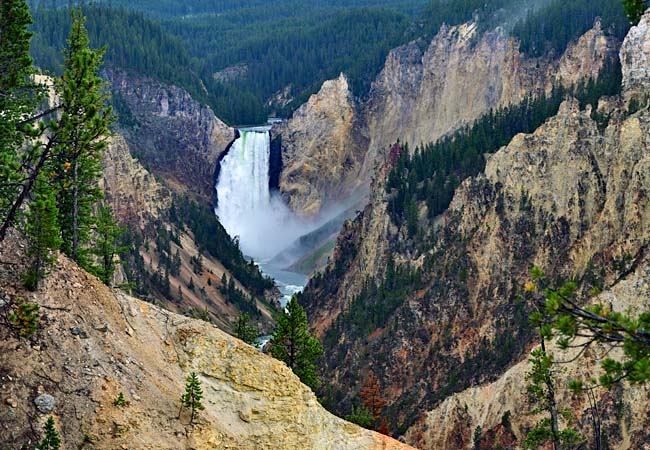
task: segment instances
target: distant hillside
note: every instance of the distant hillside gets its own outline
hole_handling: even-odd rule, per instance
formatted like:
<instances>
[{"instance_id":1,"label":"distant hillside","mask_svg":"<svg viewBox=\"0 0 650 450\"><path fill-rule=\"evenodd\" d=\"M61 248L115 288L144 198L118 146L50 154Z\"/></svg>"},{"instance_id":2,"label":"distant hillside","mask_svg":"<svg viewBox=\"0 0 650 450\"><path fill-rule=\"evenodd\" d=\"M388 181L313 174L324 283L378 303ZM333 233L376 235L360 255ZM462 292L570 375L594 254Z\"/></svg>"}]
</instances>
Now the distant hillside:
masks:
<instances>
[{"instance_id":1,"label":"distant hillside","mask_svg":"<svg viewBox=\"0 0 650 450\"><path fill-rule=\"evenodd\" d=\"M522 42L522 50L530 55L539 56L550 51L560 54L569 42L589 29L597 16L603 16L603 27L621 38L628 28L620 3L607 0L579 0L567 6L561 1L498 0L489 2L474 0L368 0L342 1L271 0L227 1L208 0L193 2L137 0L133 1L115 0L108 6L103 3L92 3L84 6L92 43L97 46L108 45L107 61L115 66L182 86L198 100L211 106L217 115L230 124L247 124L264 122L269 115L289 116L313 94L317 92L324 81L344 73L348 76L354 96L365 97L392 48L424 36L423 44L436 34L442 24L455 25L477 18L484 28L515 20L514 33ZM38 65L55 71L61 64L58 50L63 45L69 22L68 1L56 0L39 4L32 2L35 32L33 53Z\"/></svg>"}]
</instances>

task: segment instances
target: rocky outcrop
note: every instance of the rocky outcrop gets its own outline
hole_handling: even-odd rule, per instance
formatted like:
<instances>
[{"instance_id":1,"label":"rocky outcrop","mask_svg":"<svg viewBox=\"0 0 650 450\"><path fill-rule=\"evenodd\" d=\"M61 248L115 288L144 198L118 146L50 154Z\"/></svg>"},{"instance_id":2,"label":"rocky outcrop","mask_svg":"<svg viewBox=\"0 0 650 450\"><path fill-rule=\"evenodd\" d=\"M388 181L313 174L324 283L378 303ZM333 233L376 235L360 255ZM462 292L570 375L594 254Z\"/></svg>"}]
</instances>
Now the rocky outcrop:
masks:
<instances>
[{"instance_id":1,"label":"rocky outcrop","mask_svg":"<svg viewBox=\"0 0 650 450\"><path fill-rule=\"evenodd\" d=\"M197 102L184 89L171 85L166 85L147 77L132 75L116 70L109 70L104 73L104 78L111 83L114 107L119 118L120 131L129 145L143 164L155 173L161 175L178 189L200 195L205 199L211 201L214 187L213 175L219 155L234 138L234 129L229 127L216 117L210 108Z\"/></svg>"},{"instance_id":2,"label":"rocky outcrop","mask_svg":"<svg viewBox=\"0 0 650 450\"><path fill-rule=\"evenodd\" d=\"M637 26L632 27L625 39L620 51L620 57L623 67L623 85L629 90L635 88L647 89L650 84L650 10L641 19Z\"/></svg>"},{"instance_id":3,"label":"rocky outcrop","mask_svg":"<svg viewBox=\"0 0 650 450\"><path fill-rule=\"evenodd\" d=\"M364 156L365 142L362 136L360 121L355 103L346 77L342 74L338 79L326 81L319 92L311 97L308 102L298 109L282 133L283 154L283 170L280 182L281 191L293 210L305 216L316 216L328 202L338 200L348 195L354 187L358 185L358 175Z\"/></svg>"},{"instance_id":4,"label":"rocky outcrop","mask_svg":"<svg viewBox=\"0 0 650 450\"><path fill-rule=\"evenodd\" d=\"M314 215L330 193L335 199L347 195L358 186L368 186L376 166L385 163L389 146L399 140L414 146L435 141L442 136L472 122L491 109L518 103L527 95L535 95L549 91L554 83L560 83L567 87L597 75L602 67L616 56L617 42L605 34L597 21L594 27L569 47L559 59L529 59L519 52L517 42L500 29L479 34L476 24L471 23L452 27L443 27L424 51L420 42L412 42L391 51L381 72L373 83L369 96L362 104L353 105L347 86L341 79L326 82L321 92L300 109L289 123L289 130L283 133L284 163L291 169L282 180L281 186L293 209L303 214ZM314 174L321 172L327 182L316 181Z\"/></svg>"},{"instance_id":5,"label":"rocky outcrop","mask_svg":"<svg viewBox=\"0 0 650 450\"><path fill-rule=\"evenodd\" d=\"M62 256L41 290L34 294L22 290L17 272L21 265L0 267L1 309L5 313L15 301L26 300L41 305L38 333L29 340L17 338L8 326L0 326L0 381L4 389L0 406L0 432L4 447L17 448L40 441L42 425L49 415L53 416L66 448L211 449L362 449L405 450L411 447L339 419L323 409L310 389L303 385L287 366L205 323L177 315L108 288ZM185 378L192 370L198 374L203 392L205 409L192 426L187 410L179 411L179 399L184 390ZM1 256L20 263L22 256L19 245L2 247ZM113 403L121 392L128 404L119 407Z\"/></svg>"}]
</instances>

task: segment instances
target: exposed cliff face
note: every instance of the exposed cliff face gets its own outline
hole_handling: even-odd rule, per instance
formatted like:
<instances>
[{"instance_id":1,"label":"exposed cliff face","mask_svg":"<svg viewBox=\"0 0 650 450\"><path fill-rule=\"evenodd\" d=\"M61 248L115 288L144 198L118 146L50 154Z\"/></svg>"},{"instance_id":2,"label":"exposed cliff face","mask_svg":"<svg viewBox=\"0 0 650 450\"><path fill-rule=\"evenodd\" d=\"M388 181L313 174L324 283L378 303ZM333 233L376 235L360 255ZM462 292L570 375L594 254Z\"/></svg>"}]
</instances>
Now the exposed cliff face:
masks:
<instances>
[{"instance_id":1,"label":"exposed cliff face","mask_svg":"<svg viewBox=\"0 0 650 450\"><path fill-rule=\"evenodd\" d=\"M349 194L354 187L358 186L358 174L363 160L366 143L362 135L360 120L346 77L342 74L338 79L326 81L319 92L311 97L308 102L299 108L282 132L283 154L283 170L280 182L281 191L292 209L306 216L315 216L331 200L338 200Z\"/></svg>"},{"instance_id":2,"label":"exposed cliff face","mask_svg":"<svg viewBox=\"0 0 650 450\"><path fill-rule=\"evenodd\" d=\"M111 290L61 256L54 270L39 293L27 293L20 288L17 273L20 266L0 267L2 310L10 307L9 302L22 298L41 305L38 333L29 340L17 339L6 326L0 327L0 379L4 390L0 410L0 433L4 447L17 448L40 441L42 425L49 415L54 417L65 448L230 449L407 449L411 447L343 421L323 409L312 392L300 382L287 366L203 322L180 316ZM184 390L185 378L190 371L196 371L202 383L205 411L201 411L195 425L189 425L189 411L182 411L179 418L179 399ZM2 258L20 262L22 254L17 244L0 250ZM121 391L129 404L123 407L112 404Z\"/></svg>"},{"instance_id":3,"label":"exposed cliff face","mask_svg":"<svg viewBox=\"0 0 650 450\"><path fill-rule=\"evenodd\" d=\"M102 189L105 193L115 216L122 223L132 225L143 231L151 222L160 218L162 212L170 207L172 199L171 192L164 186L132 156L128 144L122 135L114 135L103 155L103 166Z\"/></svg>"},{"instance_id":4,"label":"exposed cliff face","mask_svg":"<svg viewBox=\"0 0 650 450\"><path fill-rule=\"evenodd\" d=\"M491 109L520 102L524 96L550 90L553 82L559 82L568 87L583 79L597 76L605 61L612 58L616 52L616 42L605 36L598 22L595 27L570 46L558 61L528 59L518 51L518 43L500 29L478 35L475 23L442 28L423 53L416 42L397 48L389 54L385 67L374 83L364 111L370 136L369 156L366 160L366 170L371 170L378 157L383 160L388 145L399 140L414 145L431 142L463 125L472 122Z\"/></svg>"},{"instance_id":5,"label":"exposed cliff face","mask_svg":"<svg viewBox=\"0 0 650 450\"><path fill-rule=\"evenodd\" d=\"M289 132L283 133L285 167L292 167L280 184L294 210L312 216L330 193L335 199L348 194L358 185L368 185L376 165L384 163L389 145L397 141L407 142L412 146L431 142L475 120L491 109L520 102L527 95L549 91L556 81L567 87L597 75L605 62L616 56L617 42L604 34L598 22L594 27L569 47L559 60L529 59L519 53L517 42L500 29L478 35L475 23L442 28L423 52L416 41L392 50L388 56L384 68L373 83L368 99L354 109L347 87L341 80L326 82L320 94L312 98L289 123ZM325 179L333 181L328 184L312 180L318 171L326 174ZM318 161L314 164L308 157Z\"/></svg>"},{"instance_id":6,"label":"exposed cliff face","mask_svg":"<svg viewBox=\"0 0 650 450\"><path fill-rule=\"evenodd\" d=\"M620 52L620 56L623 66L623 85L628 90L636 88L648 88L650 81L650 16L647 12L642 18L638 25L632 28L627 35Z\"/></svg>"},{"instance_id":7,"label":"exposed cliff face","mask_svg":"<svg viewBox=\"0 0 650 450\"><path fill-rule=\"evenodd\" d=\"M312 279L303 298L314 328L324 339L327 348L324 369L331 388L333 407L343 413L370 370L377 374L391 405L388 410L394 429L403 433L421 412L439 404L444 398L473 384L492 381L527 354L532 337L527 318L529 307L517 298L531 265L539 265L552 276L581 278L587 284L593 281L593 267L606 269L598 276L606 286L618 280L621 261L640 263L650 236L649 177L650 115L646 109L627 118L622 100L601 101L599 116L610 117L609 125L603 129L591 116L591 110L581 111L576 101L564 102L558 114L531 135L520 135L489 159L484 173L461 184L447 213L430 224L420 211L421 239L416 243L391 224L386 211L387 195L380 181L373 189L370 204L354 222L347 224L339 238L334 259L323 276ZM414 443L431 445L425 448L463 448L472 438L452 442L436 435L434 419L428 421L428 435L420 441L421 427L408 434ZM369 288L368 280L384 281L391 258L401 269L401 290ZM363 327L376 316L384 317L378 327L367 332ZM623 438L611 444L626 449ZM444 429L451 432L453 421L451 416Z\"/></svg>"},{"instance_id":8,"label":"exposed cliff face","mask_svg":"<svg viewBox=\"0 0 650 450\"><path fill-rule=\"evenodd\" d=\"M211 200L213 191L213 176L218 156L234 138L234 130L226 125L216 117L210 108L200 105L184 90L175 86L166 85L146 77L132 76L120 71L106 71L105 78L110 82L116 111L120 117L121 131L131 148L137 151L136 156L155 173L164 176L166 180L176 183L177 187L185 191L202 195L204 199Z\"/></svg>"},{"instance_id":9,"label":"exposed cliff face","mask_svg":"<svg viewBox=\"0 0 650 450\"><path fill-rule=\"evenodd\" d=\"M385 211L385 199L377 200L340 235L334 263L322 279L312 280L304 297L314 327L332 347L326 353L325 371L334 388L350 395L371 367L383 382L383 390L390 395L396 428L411 425L408 420L469 383L489 381L522 355L531 336L527 324L527 306L516 300L517 285L523 285L529 268L535 263L556 276L585 275L592 260L596 267L613 267L613 260L628 254L636 258L650 237L650 204L645 200L650 185L647 177L650 118L647 114L620 122L614 120L602 135L587 111L580 111L576 102L565 103L557 115L532 135L521 135L489 160L485 175L466 181L457 192L451 207L438 224L421 224L425 228L434 227L429 251L426 246L414 247L392 229ZM353 310L354 296L361 292L367 279L383 279L389 255L399 264L423 271L420 282L404 288L405 297L380 328L366 335L350 325L351 316L342 314L339 321L323 312ZM370 296L368 310L381 297Z\"/></svg>"}]
</instances>

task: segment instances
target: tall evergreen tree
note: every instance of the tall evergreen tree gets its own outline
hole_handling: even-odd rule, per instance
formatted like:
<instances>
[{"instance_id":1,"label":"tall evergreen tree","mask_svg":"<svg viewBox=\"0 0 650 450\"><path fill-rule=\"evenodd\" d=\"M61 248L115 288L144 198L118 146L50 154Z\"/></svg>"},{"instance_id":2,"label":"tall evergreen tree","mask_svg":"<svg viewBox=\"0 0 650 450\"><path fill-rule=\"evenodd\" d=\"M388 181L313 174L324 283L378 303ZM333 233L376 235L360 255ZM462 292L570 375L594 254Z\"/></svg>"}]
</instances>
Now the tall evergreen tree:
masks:
<instances>
[{"instance_id":1,"label":"tall evergreen tree","mask_svg":"<svg viewBox=\"0 0 650 450\"><path fill-rule=\"evenodd\" d=\"M556 376L553 366L553 358L546 350L544 339L542 337L542 343L540 348L533 350L530 360L532 369L525 375L528 381L527 391L530 400L534 407L533 413L545 413L549 415L542 419L529 431L523 444L524 449L537 449L551 442L553 450L560 450L574 448L574 445L581 441L581 436L574 430L569 427L561 428L561 420L569 418L569 413L561 410L558 406L556 396Z\"/></svg>"},{"instance_id":2,"label":"tall evergreen tree","mask_svg":"<svg viewBox=\"0 0 650 450\"><path fill-rule=\"evenodd\" d=\"M37 290L41 281L47 273L48 267L56 260L52 251L58 249L61 244L59 234L60 230L57 221L58 211L53 191L43 182L39 182L35 192L35 197L30 204L25 231L29 241L29 248L27 254L33 259L24 277L24 285L31 290Z\"/></svg>"},{"instance_id":3,"label":"tall evergreen tree","mask_svg":"<svg viewBox=\"0 0 650 450\"><path fill-rule=\"evenodd\" d=\"M57 185L59 210L64 252L85 267L89 267L82 246L89 240L92 223L92 208L102 195L97 183L101 174L101 158L109 132L109 125L113 119L111 108L106 105L108 97L105 84L99 76L104 50L92 50L88 47L89 41L84 24L85 19L80 10L72 10L72 27L65 52L65 68L63 77L56 83L61 95L62 113L57 128L60 134L51 168Z\"/></svg>"},{"instance_id":4,"label":"tall evergreen tree","mask_svg":"<svg viewBox=\"0 0 650 450\"><path fill-rule=\"evenodd\" d=\"M130 247L120 245L122 238L125 233L125 229L119 226L113 217L111 212L110 207L102 205L97 209L95 235L95 244L90 251L99 259L98 264L92 268L92 272L106 284L110 285L111 280L117 266L116 256L126 250ZM166 271L166 279L168 284L168 272Z\"/></svg>"},{"instance_id":5,"label":"tall evergreen tree","mask_svg":"<svg viewBox=\"0 0 650 450\"><path fill-rule=\"evenodd\" d=\"M286 363L306 386L316 389L320 384L315 363L323 352L321 344L309 334L306 314L304 310L299 304L295 294L288 304L285 310L278 320L278 326L270 342L270 352L272 356Z\"/></svg>"},{"instance_id":6,"label":"tall evergreen tree","mask_svg":"<svg viewBox=\"0 0 650 450\"><path fill-rule=\"evenodd\" d=\"M34 73L29 53L31 33L27 30L32 21L27 3L23 0L3 0L0 4L0 112L0 187L0 243L4 239L8 228L14 224L20 208L30 190L24 190L27 180L31 179L30 189L36 177L31 159L37 159L36 148L25 149L27 139L38 135L41 129L30 125L26 118L32 115L42 97L43 91L31 78Z\"/></svg>"},{"instance_id":7,"label":"tall evergreen tree","mask_svg":"<svg viewBox=\"0 0 650 450\"><path fill-rule=\"evenodd\" d=\"M236 337L249 344L249 345L253 345L259 336L259 333L256 328L250 325L249 324L251 320L249 313L241 313L236 321L233 325L233 331Z\"/></svg>"}]
</instances>

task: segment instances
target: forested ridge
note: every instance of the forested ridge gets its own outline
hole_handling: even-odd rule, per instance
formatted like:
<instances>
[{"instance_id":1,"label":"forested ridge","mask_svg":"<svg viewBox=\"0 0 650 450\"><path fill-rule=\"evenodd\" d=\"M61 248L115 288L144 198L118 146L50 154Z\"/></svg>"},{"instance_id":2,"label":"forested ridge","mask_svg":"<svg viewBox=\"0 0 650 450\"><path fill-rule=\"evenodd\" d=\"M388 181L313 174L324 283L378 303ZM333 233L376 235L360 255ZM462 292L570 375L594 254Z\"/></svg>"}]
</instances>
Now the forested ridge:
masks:
<instances>
[{"instance_id":1,"label":"forested ridge","mask_svg":"<svg viewBox=\"0 0 650 450\"><path fill-rule=\"evenodd\" d=\"M154 2L146 0L131 1L116 0L85 5L91 44L97 47L107 46L106 63L185 87L197 100L211 106L219 117L232 124L262 123L271 114L287 117L326 81L343 72L349 77L354 94L360 98L367 94L371 83L381 69L390 49L417 38L425 46L443 23L453 25L476 19L483 29L507 23L514 36L521 40L523 52L532 57L560 54L568 44L592 26L596 17L602 17L603 28L608 32L621 37L629 26L620 3L607 0L579 0L568 5L556 0L533 2L522 0L497 0L489 2L474 0L361 0L349 2L336 0L313 2L301 0L247 1ZM34 2L34 35L32 52L38 65L49 70L57 70L61 63L59 53L65 42L62 32L69 24L68 2L58 1Z\"/></svg>"}]
</instances>

